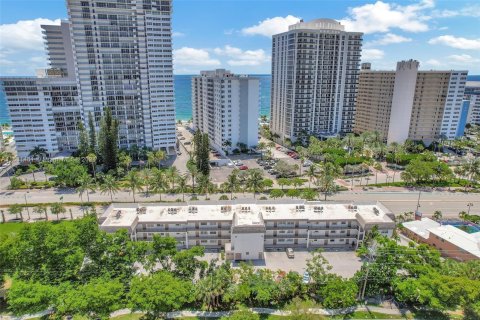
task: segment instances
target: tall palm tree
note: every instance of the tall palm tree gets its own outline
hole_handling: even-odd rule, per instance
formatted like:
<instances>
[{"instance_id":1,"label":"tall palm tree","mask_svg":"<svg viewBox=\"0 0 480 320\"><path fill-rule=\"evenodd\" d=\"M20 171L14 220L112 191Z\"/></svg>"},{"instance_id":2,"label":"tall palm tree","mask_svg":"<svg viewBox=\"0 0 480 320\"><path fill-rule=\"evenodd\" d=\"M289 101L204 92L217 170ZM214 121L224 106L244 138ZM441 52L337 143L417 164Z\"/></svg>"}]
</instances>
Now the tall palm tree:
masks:
<instances>
[{"instance_id":1,"label":"tall palm tree","mask_svg":"<svg viewBox=\"0 0 480 320\"><path fill-rule=\"evenodd\" d=\"M208 197L208 193L212 190L211 184L212 185L210 178L208 175L200 174L197 179L199 192L205 194L206 197Z\"/></svg>"},{"instance_id":2,"label":"tall palm tree","mask_svg":"<svg viewBox=\"0 0 480 320\"><path fill-rule=\"evenodd\" d=\"M336 189L335 179L341 175L342 171L340 167L332 163L328 162L319 166L320 171L318 176L317 183L319 187L321 192L324 192L325 198L326 202L328 193L335 191Z\"/></svg>"},{"instance_id":3,"label":"tall palm tree","mask_svg":"<svg viewBox=\"0 0 480 320\"><path fill-rule=\"evenodd\" d=\"M312 165L308 167L306 174L308 178L309 183L308 185L309 189L311 186L311 182L317 177L316 166L312 164Z\"/></svg>"},{"instance_id":4,"label":"tall palm tree","mask_svg":"<svg viewBox=\"0 0 480 320\"><path fill-rule=\"evenodd\" d=\"M41 162L45 156L47 156L48 153L46 149L38 146L36 146L30 151L29 156L33 158L34 159L38 158Z\"/></svg>"},{"instance_id":5,"label":"tall palm tree","mask_svg":"<svg viewBox=\"0 0 480 320\"><path fill-rule=\"evenodd\" d=\"M87 201L90 202L89 195L89 191L93 191L96 189L96 185L93 180L89 175L85 174L85 175L79 178L79 185L76 190L79 194L82 202L83 202L83 194L86 193L87 195Z\"/></svg>"},{"instance_id":6,"label":"tall palm tree","mask_svg":"<svg viewBox=\"0 0 480 320\"><path fill-rule=\"evenodd\" d=\"M93 153L89 153L86 157L87 162L92 166L92 170L94 178L96 179L96 172L95 165L97 160L97 156Z\"/></svg>"},{"instance_id":7,"label":"tall palm tree","mask_svg":"<svg viewBox=\"0 0 480 320\"><path fill-rule=\"evenodd\" d=\"M185 191L186 191L188 184L187 185L188 179L188 174L183 174L185 175L180 175L177 177L178 187L178 192L179 190L182 194L182 201L184 202Z\"/></svg>"},{"instance_id":8,"label":"tall palm tree","mask_svg":"<svg viewBox=\"0 0 480 320\"><path fill-rule=\"evenodd\" d=\"M159 200L162 201L161 194L166 190L168 186L168 182L164 171L163 171L156 168L152 170L152 178L150 181L150 186L152 190L152 192L158 193L159 195Z\"/></svg>"},{"instance_id":9,"label":"tall palm tree","mask_svg":"<svg viewBox=\"0 0 480 320\"><path fill-rule=\"evenodd\" d=\"M126 180L128 188L132 191L133 199L135 204L136 200L135 195L137 191L140 192L143 190L144 183L138 171L136 170L131 170L126 176Z\"/></svg>"},{"instance_id":10,"label":"tall palm tree","mask_svg":"<svg viewBox=\"0 0 480 320\"><path fill-rule=\"evenodd\" d=\"M189 160L186 165L192 180L192 192L195 192L195 180L199 173L198 169L194 161Z\"/></svg>"},{"instance_id":11,"label":"tall palm tree","mask_svg":"<svg viewBox=\"0 0 480 320\"><path fill-rule=\"evenodd\" d=\"M146 188L145 192L147 197L149 196L151 183L152 178L153 174L152 175L152 170L148 168L144 169L140 172L140 175L143 181L143 184Z\"/></svg>"},{"instance_id":12,"label":"tall palm tree","mask_svg":"<svg viewBox=\"0 0 480 320\"><path fill-rule=\"evenodd\" d=\"M169 182L171 185L172 190L175 190L176 185L175 185L179 174L178 169L174 166L170 166L166 171L166 177L167 177Z\"/></svg>"},{"instance_id":13,"label":"tall palm tree","mask_svg":"<svg viewBox=\"0 0 480 320\"><path fill-rule=\"evenodd\" d=\"M373 167L375 170L375 184L377 184L378 180L378 172L383 170L382 164L379 162L375 162L373 166Z\"/></svg>"},{"instance_id":14,"label":"tall palm tree","mask_svg":"<svg viewBox=\"0 0 480 320\"><path fill-rule=\"evenodd\" d=\"M226 189L230 192L230 200L234 199L233 198L233 192L234 192L238 189L239 185L238 173L239 171L238 169L234 169L231 174L227 177L226 185Z\"/></svg>"},{"instance_id":15,"label":"tall palm tree","mask_svg":"<svg viewBox=\"0 0 480 320\"><path fill-rule=\"evenodd\" d=\"M32 176L35 183L36 181L35 172L38 168L33 164L29 164L28 167L27 172L32 174Z\"/></svg>"},{"instance_id":16,"label":"tall palm tree","mask_svg":"<svg viewBox=\"0 0 480 320\"><path fill-rule=\"evenodd\" d=\"M100 190L102 194L104 194L108 193L111 198L112 203L113 201L113 195L117 193L120 189L119 185L114 176L108 174L104 176L103 181L100 185Z\"/></svg>"},{"instance_id":17,"label":"tall palm tree","mask_svg":"<svg viewBox=\"0 0 480 320\"><path fill-rule=\"evenodd\" d=\"M262 170L258 169L250 169L248 172L247 182L246 184L248 189L253 193L254 197L255 199L256 197L256 193L262 191L264 187Z\"/></svg>"}]
</instances>

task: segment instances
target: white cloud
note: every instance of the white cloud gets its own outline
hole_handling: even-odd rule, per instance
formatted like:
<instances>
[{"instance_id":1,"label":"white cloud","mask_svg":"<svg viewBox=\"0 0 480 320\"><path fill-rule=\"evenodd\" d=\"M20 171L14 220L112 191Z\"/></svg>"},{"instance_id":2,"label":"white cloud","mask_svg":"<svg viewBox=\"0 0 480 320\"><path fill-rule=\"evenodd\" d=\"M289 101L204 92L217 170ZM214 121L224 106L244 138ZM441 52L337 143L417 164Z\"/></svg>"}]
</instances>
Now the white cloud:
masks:
<instances>
[{"instance_id":1,"label":"white cloud","mask_svg":"<svg viewBox=\"0 0 480 320\"><path fill-rule=\"evenodd\" d=\"M56 25L60 25L60 19L53 20L41 18L39 18L32 20L21 20L11 24L4 24L0 25L0 39L2 40L0 43L0 50L29 50L42 51L44 50L43 39L40 26L44 24Z\"/></svg>"},{"instance_id":2,"label":"white cloud","mask_svg":"<svg viewBox=\"0 0 480 320\"><path fill-rule=\"evenodd\" d=\"M442 66L442 64L439 60L435 59L430 59L426 61L427 66L428 65L435 66L435 67Z\"/></svg>"},{"instance_id":3,"label":"white cloud","mask_svg":"<svg viewBox=\"0 0 480 320\"><path fill-rule=\"evenodd\" d=\"M409 42L413 40L410 38L395 34L391 33L387 33L380 38L376 40L370 42L370 44L375 45L384 45L400 43Z\"/></svg>"},{"instance_id":4,"label":"white cloud","mask_svg":"<svg viewBox=\"0 0 480 320\"><path fill-rule=\"evenodd\" d=\"M443 35L438 37L430 39L428 42L430 44L440 44L455 48L461 49L465 49L480 50L480 38L476 39L468 39L461 37L457 37L450 35Z\"/></svg>"},{"instance_id":5,"label":"white cloud","mask_svg":"<svg viewBox=\"0 0 480 320\"><path fill-rule=\"evenodd\" d=\"M227 45L222 48L216 48L212 51L216 54L220 56L225 56L231 59L226 62L232 66L256 66L261 65L270 61L270 58L263 49L253 50L243 50L239 48L234 47Z\"/></svg>"},{"instance_id":6,"label":"white cloud","mask_svg":"<svg viewBox=\"0 0 480 320\"><path fill-rule=\"evenodd\" d=\"M432 16L436 18L448 18L461 16L472 17L480 17L480 5L471 5L473 6L468 6L455 10L436 10L432 12Z\"/></svg>"},{"instance_id":7,"label":"white cloud","mask_svg":"<svg viewBox=\"0 0 480 320\"><path fill-rule=\"evenodd\" d=\"M340 20L345 26L347 30L367 33L384 32L389 32L391 29L396 28L410 32L420 32L427 31L429 27L426 22L430 17L423 12L426 10L434 7L434 0L422 0L420 3L404 6L393 3L386 3L382 1L378 1L373 4L367 4L357 7L349 8L349 16Z\"/></svg>"},{"instance_id":8,"label":"white cloud","mask_svg":"<svg viewBox=\"0 0 480 320\"><path fill-rule=\"evenodd\" d=\"M172 35L172 37L183 37L187 34L180 32L173 32Z\"/></svg>"},{"instance_id":9,"label":"white cloud","mask_svg":"<svg viewBox=\"0 0 480 320\"><path fill-rule=\"evenodd\" d=\"M467 54L462 54L458 55L452 55L448 56L448 60L449 59L455 63L460 64L468 64L473 63L480 62L480 59L476 58L473 57Z\"/></svg>"},{"instance_id":10,"label":"white cloud","mask_svg":"<svg viewBox=\"0 0 480 320\"><path fill-rule=\"evenodd\" d=\"M268 37L272 36L272 35L288 31L289 26L299 22L301 18L290 15L284 17L280 17L268 18L260 22L256 25L242 29L241 32L246 35L262 35Z\"/></svg>"},{"instance_id":11,"label":"white cloud","mask_svg":"<svg viewBox=\"0 0 480 320\"><path fill-rule=\"evenodd\" d=\"M204 49L199 49L188 47L183 47L173 51L173 59L175 65L186 66L204 66L208 67L211 66L218 66L221 64L219 60L211 58L208 51Z\"/></svg>"},{"instance_id":12,"label":"white cloud","mask_svg":"<svg viewBox=\"0 0 480 320\"><path fill-rule=\"evenodd\" d=\"M382 59L384 56L384 51L377 49L363 49L362 52L362 61L375 60Z\"/></svg>"}]
</instances>

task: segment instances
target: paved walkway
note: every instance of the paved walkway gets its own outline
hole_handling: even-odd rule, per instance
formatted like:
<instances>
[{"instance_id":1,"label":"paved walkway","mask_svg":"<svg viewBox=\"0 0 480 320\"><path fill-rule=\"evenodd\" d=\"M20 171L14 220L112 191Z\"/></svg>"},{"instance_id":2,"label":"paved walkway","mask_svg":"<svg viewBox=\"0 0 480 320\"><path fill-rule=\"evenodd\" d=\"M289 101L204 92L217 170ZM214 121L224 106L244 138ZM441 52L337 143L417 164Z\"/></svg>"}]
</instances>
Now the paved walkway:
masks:
<instances>
[{"instance_id":1,"label":"paved walkway","mask_svg":"<svg viewBox=\"0 0 480 320\"><path fill-rule=\"evenodd\" d=\"M410 310L397 309L393 309L371 306L359 306L357 307L342 309L330 309L313 308L309 310L312 314L327 315L327 316L332 315L346 314L358 311L365 311L374 312L391 315L402 315L409 314ZM197 311L193 310L191 311L185 310L187 311L182 311L168 312L166 316L168 319L189 317L221 318L219 317L230 315L233 311ZM254 313L275 315L280 316L288 316L292 312L275 309L265 308L250 308ZM40 313L18 317L6 315L0 315L0 320L24 320L41 317L50 313L48 310ZM123 315L131 314L132 312L128 309L121 309L110 314L110 317L117 317ZM132 313L140 314L140 312L134 312Z\"/></svg>"}]
</instances>

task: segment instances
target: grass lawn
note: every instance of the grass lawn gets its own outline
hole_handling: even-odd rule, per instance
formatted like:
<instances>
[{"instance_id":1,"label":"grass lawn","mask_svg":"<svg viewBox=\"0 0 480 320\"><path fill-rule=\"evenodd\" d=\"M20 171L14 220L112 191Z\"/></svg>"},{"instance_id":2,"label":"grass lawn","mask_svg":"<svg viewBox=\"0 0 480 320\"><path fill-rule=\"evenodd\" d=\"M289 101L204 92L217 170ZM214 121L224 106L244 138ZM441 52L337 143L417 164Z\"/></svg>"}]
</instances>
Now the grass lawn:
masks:
<instances>
[{"instance_id":1,"label":"grass lawn","mask_svg":"<svg viewBox=\"0 0 480 320\"><path fill-rule=\"evenodd\" d=\"M3 223L5 224L0 224L0 234L9 233L15 233L19 231L23 226L23 223Z\"/></svg>"}]
</instances>

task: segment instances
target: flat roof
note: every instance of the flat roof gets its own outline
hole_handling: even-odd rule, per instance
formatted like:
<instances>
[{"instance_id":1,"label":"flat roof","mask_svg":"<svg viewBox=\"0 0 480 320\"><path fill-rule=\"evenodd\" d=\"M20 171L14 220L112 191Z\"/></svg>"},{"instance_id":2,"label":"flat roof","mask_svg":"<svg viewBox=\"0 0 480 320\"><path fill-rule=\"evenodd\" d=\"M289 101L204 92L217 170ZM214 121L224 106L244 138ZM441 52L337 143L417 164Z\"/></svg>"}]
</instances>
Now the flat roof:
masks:
<instances>
[{"instance_id":1,"label":"flat roof","mask_svg":"<svg viewBox=\"0 0 480 320\"><path fill-rule=\"evenodd\" d=\"M437 222L429 218L423 218L420 220L405 222L403 224L404 227L412 232L425 239L429 239L429 229L431 228L435 228L440 226L440 223Z\"/></svg>"},{"instance_id":2,"label":"flat roof","mask_svg":"<svg viewBox=\"0 0 480 320\"><path fill-rule=\"evenodd\" d=\"M186 223L192 221L231 221L236 225L258 225L269 220L350 220L361 219L364 224L376 224L395 223L389 216L390 211L380 203L357 204L341 203L325 203L317 201L308 202L303 200L247 200L243 199L230 201L198 201L182 203L136 204L113 204L109 206L102 216L104 220L102 227L121 227L130 228L135 222L142 223L159 223L163 222L174 223Z\"/></svg>"},{"instance_id":3,"label":"flat roof","mask_svg":"<svg viewBox=\"0 0 480 320\"><path fill-rule=\"evenodd\" d=\"M430 233L434 234L440 238L445 240L464 250L477 257L480 258L480 237L474 236L458 228L451 225L442 225L442 226L435 228L430 229Z\"/></svg>"}]
</instances>

